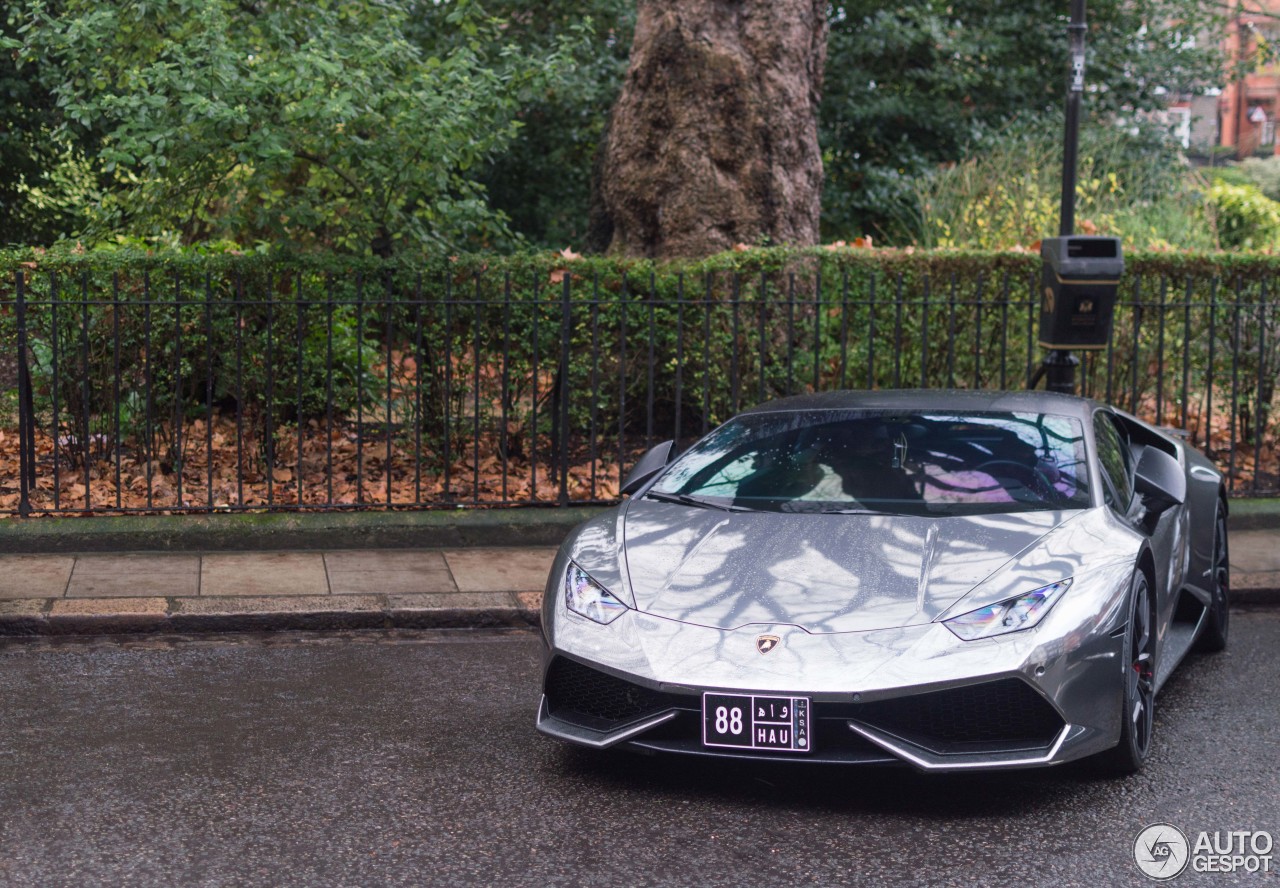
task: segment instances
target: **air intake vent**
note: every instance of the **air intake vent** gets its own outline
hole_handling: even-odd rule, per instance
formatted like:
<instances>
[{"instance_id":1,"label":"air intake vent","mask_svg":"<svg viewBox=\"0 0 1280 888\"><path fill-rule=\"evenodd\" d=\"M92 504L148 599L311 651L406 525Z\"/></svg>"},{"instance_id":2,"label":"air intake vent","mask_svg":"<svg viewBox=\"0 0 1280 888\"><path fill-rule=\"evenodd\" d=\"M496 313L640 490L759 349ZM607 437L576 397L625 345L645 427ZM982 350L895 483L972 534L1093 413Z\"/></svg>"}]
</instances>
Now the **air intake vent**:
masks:
<instances>
[{"instance_id":1,"label":"air intake vent","mask_svg":"<svg viewBox=\"0 0 1280 888\"><path fill-rule=\"evenodd\" d=\"M857 707L853 715L857 720L940 754L1016 749L1047 748L1065 724L1056 711L1042 696L1020 679L1003 680L863 704Z\"/></svg>"},{"instance_id":2,"label":"air intake vent","mask_svg":"<svg viewBox=\"0 0 1280 888\"><path fill-rule=\"evenodd\" d=\"M550 714L567 721L598 730L609 730L672 707L665 695L609 675L572 660L557 658L552 662L546 677L545 688Z\"/></svg>"}]
</instances>

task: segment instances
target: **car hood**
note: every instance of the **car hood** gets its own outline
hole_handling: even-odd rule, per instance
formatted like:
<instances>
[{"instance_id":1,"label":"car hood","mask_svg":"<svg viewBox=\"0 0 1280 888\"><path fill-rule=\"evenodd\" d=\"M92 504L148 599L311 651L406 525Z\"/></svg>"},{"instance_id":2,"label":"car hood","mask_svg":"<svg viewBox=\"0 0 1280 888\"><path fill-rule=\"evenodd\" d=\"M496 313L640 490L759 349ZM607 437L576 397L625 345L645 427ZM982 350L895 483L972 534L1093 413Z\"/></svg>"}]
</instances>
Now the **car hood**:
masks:
<instances>
[{"instance_id":1,"label":"car hood","mask_svg":"<svg viewBox=\"0 0 1280 888\"><path fill-rule=\"evenodd\" d=\"M733 513L639 499L628 504L623 525L625 567L636 609L656 616L719 629L734 629L750 624L793 625L814 634L876 630L930 623L979 583L1080 512L1048 511L960 517Z\"/></svg>"}]
</instances>

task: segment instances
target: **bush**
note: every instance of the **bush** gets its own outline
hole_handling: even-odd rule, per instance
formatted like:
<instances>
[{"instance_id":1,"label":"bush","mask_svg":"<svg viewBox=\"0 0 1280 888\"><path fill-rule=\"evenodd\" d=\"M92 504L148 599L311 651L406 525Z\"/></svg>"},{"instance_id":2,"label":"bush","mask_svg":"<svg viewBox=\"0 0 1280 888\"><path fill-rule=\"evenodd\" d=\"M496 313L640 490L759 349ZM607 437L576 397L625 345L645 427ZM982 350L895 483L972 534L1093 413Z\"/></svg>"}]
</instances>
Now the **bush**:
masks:
<instances>
[{"instance_id":1,"label":"bush","mask_svg":"<svg viewBox=\"0 0 1280 888\"><path fill-rule=\"evenodd\" d=\"M1208 180L1211 184L1220 182L1233 185L1248 185L1253 184L1250 178L1239 166L1232 165L1230 166L1217 166L1207 168Z\"/></svg>"},{"instance_id":2,"label":"bush","mask_svg":"<svg viewBox=\"0 0 1280 888\"><path fill-rule=\"evenodd\" d=\"M996 249L1029 244L1057 233L1060 212L1062 151L1060 131L1042 126L1020 126L1007 129L982 152L917 181L918 218L914 236L920 245ZM1197 192L1203 185L1163 132L1144 126L1126 129L1111 124L1087 128L1081 138L1076 191L1076 225L1079 232L1121 236L1127 248L1215 248Z\"/></svg>"},{"instance_id":3,"label":"bush","mask_svg":"<svg viewBox=\"0 0 1280 888\"><path fill-rule=\"evenodd\" d=\"M183 463L182 425L192 418L208 418L215 408L233 409L269 457L274 428L331 413L341 420L358 409L358 398L376 392L374 369L381 355L367 317L361 330L352 306L327 304L324 292L311 294L315 303L290 301L296 276L252 269L217 277L174 271L133 275L87 263L31 276L26 285L30 369L38 410L56 419L73 462L82 464L123 438L143 442L146 458L171 466Z\"/></svg>"},{"instance_id":4,"label":"bush","mask_svg":"<svg viewBox=\"0 0 1280 888\"><path fill-rule=\"evenodd\" d=\"M505 218L488 204L479 171L508 147L521 126L518 116L528 98L561 85L586 30L575 24L544 41L540 52L524 54L504 39L505 25L471 2L447 3L432 16L441 36L452 39L435 54L418 44L419 3L310 3L303 17L292 4L173 0L107 4L83 0L28 0L12 4L20 38L0 40L26 80L45 83L60 116L44 135L73 161L82 136L93 138L78 167L64 165L61 193L31 195L26 207L50 219L83 204L92 183L102 190L81 237L180 232L185 242L221 237L292 244L295 248L386 255L395 250L486 242L507 233Z\"/></svg>"},{"instance_id":5,"label":"bush","mask_svg":"<svg viewBox=\"0 0 1280 888\"><path fill-rule=\"evenodd\" d=\"M1273 200L1280 200L1280 157L1273 156L1265 158L1245 158L1237 168L1244 181L1232 184L1251 184L1255 186L1267 197Z\"/></svg>"},{"instance_id":6,"label":"bush","mask_svg":"<svg viewBox=\"0 0 1280 888\"><path fill-rule=\"evenodd\" d=\"M1250 185L1234 185L1219 181L1205 191L1206 202L1211 208L1222 247L1251 249L1272 248L1280 241L1280 204L1264 195L1257 187Z\"/></svg>"},{"instance_id":7,"label":"bush","mask_svg":"<svg viewBox=\"0 0 1280 888\"><path fill-rule=\"evenodd\" d=\"M778 248L726 253L697 262L669 263L542 254L507 257L469 255L411 263L306 259L285 256L59 255L0 257L0 320L9 319L15 270L27 274L28 325L39 381L36 406L41 428L56 435L72 462L122 445L136 462L199 463L204 436L182 431L182 419L233 415L254 470L291 464L304 433L351 448L363 446L369 473L385 465L441 467L469 476L487 458L544 469L569 449L615 465L630 462L637 447L672 435L687 440L755 402L816 389L913 387L1021 388L1038 358L1035 328L1040 260L1033 252L934 251ZM1112 351L1088 355L1080 374L1086 391L1152 418L1200 425L1201 447L1212 419L1220 445L1228 416L1240 441L1269 429L1277 366L1274 284L1280 258L1258 254L1128 252ZM12 352L12 326L4 325L0 345Z\"/></svg>"}]
</instances>

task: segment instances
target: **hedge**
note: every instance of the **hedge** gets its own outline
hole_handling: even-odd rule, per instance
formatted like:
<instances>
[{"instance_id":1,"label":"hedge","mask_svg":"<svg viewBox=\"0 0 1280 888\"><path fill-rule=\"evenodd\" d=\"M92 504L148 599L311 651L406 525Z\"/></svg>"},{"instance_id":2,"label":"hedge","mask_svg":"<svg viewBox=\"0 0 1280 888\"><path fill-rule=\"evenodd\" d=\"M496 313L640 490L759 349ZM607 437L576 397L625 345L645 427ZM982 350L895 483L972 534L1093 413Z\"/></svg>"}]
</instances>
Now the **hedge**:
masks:
<instances>
[{"instance_id":1,"label":"hedge","mask_svg":"<svg viewBox=\"0 0 1280 888\"><path fill-rule=\"evenodd\" d=\"M150 457L180 466L193 442L180 440L184 421L213 411L235 413L254 459L272 466L284 441L321 419L413 445L430 464L445 465L495 445L508 460L553 459L559 445L625 464L635 448L661 437L691 438L755 401L818 389L914 386L1021 388L1039 357L1034 328L1040 258L1033 252L925 251L829 248L741 250L683 263L555 254L443 256L390 262L327 256L38 251L0 252L0 349L14 354L16 280L23 277L37 415L75 464L124 440ZM1257 253L1144 253L1128 254L1111 349L1084 357L1083 390L1155 419L1190 428L1196 444L1220 456L1247 485L1275 486L1272 470L1256 471L1255 462L1274 462L1272 409L1277 367L1274 287L1280 256Z\"/></svg>"}]
</instances>

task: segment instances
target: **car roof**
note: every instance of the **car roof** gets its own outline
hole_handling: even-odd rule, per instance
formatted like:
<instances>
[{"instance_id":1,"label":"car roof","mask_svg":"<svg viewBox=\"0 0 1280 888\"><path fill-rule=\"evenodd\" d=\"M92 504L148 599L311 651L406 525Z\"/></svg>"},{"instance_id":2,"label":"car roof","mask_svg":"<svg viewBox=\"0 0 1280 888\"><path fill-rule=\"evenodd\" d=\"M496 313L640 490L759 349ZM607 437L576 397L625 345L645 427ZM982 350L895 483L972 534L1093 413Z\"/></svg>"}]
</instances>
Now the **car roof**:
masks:
<instances>
[{"instance_id":1,"label":"car roof","mask_svg":"<svg viewBox=\"0 0 1280 888\"><path fill-rule=\"evenodd\" d=\"M849 390L799 395L767 402L743 411L743 415L763 413L842 409L893 409L957 411L1031 412L1065 415L1087 420L1098 404L1087 398L1042 391L987 391L932 389L903 389L899 390Z\"/></svg>"}]
</instances>

